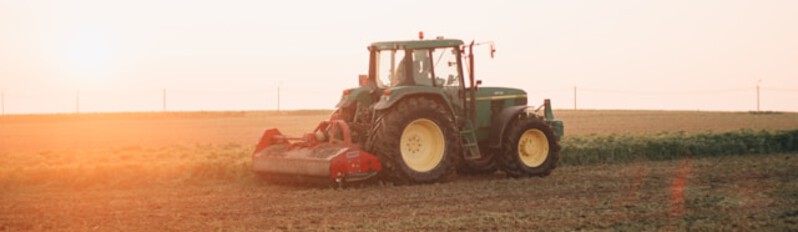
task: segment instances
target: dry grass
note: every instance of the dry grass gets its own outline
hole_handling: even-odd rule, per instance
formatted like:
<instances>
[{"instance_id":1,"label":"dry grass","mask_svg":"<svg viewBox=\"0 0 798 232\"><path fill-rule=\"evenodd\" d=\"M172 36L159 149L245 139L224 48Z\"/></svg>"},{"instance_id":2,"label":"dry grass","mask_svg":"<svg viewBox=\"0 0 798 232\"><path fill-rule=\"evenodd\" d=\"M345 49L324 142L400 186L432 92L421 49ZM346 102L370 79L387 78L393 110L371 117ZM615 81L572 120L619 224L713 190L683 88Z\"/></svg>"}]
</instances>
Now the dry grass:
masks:
<instances>
[{"instance_id":1,"label":"dry grass","mask_svg":"<svg viewBox=\"0 0 798 232\"><path fill-rule=\"evenodd\" d=\"M765 130L775 130L798 129L798 113L782 113L754 114L746 112L713 112L691 111L639 111L617 110L560 110L555 112L555 116L565 121L566 129L566 136L574 135L605 134L630 134L635 135L682 131L690 133L699 132L724 132L742 129Z\"/></svg>"},{"instance_id":2,"label":"dry grass","mask_svg":"<svg viewBox=\"0 0 798 232\"><path fill-rule=\"evenodd\" d=\"M214 145L210 144L198 144L190 146L175 145L154 149L135 146L106 149L96 149L70 153L49 151L22 155L16 154L6 155L0 165L0 189L12 189L28 186L44 186L56 188L75 188L79 189L94 188L132 188L146 185L161 184L171 185L215 181L227 181L250 178L248 154L252 151L252 147L235 144Z\"/></svg>"},{"instance_id":3,"label":"dry grass","mask_svg":"<svg viewBox=\"0 0 798 232\"><path fill-rule=\"evenodd\" d=\"M22 115L0 116L0 154L51 152L79 152L87 150L127 148L128 147L157 148L176 145L189 146L197 144L254 144L265 128L278 127L286 133L299 134L312 129L316 124L329 116L330 111L300 111L296 112L185 112L161 113L126 113L104 114Z\"/></svg>"},{"instance_id":4,"label":"dry grass","mask_svg":"<svg viewBox=\"0 0 798 232\"><path fill-rule=\"evenodd\" d=\"M0 188L15 188L19 186L32 185L83 187L101 186L128 187L144 184L181 182L224 178L230 180L248 176L249 155L263 130L270 127L278 127L286 133L297 134L304 132L329 115L329 111L296 111L292 112L193 112L42 115L16 115L0 117Z\"/></svg>"},{"instance_id":5,"label":"dry grass","mask_svg":"<svg viewBox=\"0 0 798 232\"><path fill-rule=\"evenodd\" d=\"M94 149L126 147L158 147L178 145L211 144L253 144L265 128L279 127L284 133L298 135L313 129L318 122L327 118L331 111L319 110L315 111L283 112L196 112L140 113L40 115L22 115L0 116L0 154L11 153L78 151ZM560 110L554 114L566 122L566 136L596 134L651 134L667 131L703 132L708 131L721 132L742 129L798 129L798 113L766 114L755 115L747 113L725 112L665 111L634 111Z\"/></svg>"},{"instance_id":6,"label":"dry grass","mask_svg":"<svg viewBox=\"0 0 798 232\"><path fill-rule=\"evenodd\" d=\"M142 180L168 183L176 179L206 178L211 179L221 177L239 178L248 163L251 150L265 128L278 127L286 134L299 135L310 130L320 121L328 117L330 110L312 111L268 112L187 112L41 115L22 115L0 116L0 186L16 186L29 184L88 185L92 183L115 183L119 185L128 185ZM604 135L618 133L633 135L647 135L667 131L729 131L741 129L798 129L798 114L791 113L775 114L759 114L719 112L620 111L564 111L555 112L557 116L566 122L566 133L570 138L593 134Z\"/></svg>"},{"instance_id":7,"label":"dry grass","mask_svg":"<svg viewBox=\"0 0 798 232\"><path fill-rule=\"evenodd\" d=\"M696 160L689 165L693 171L688 175L682 214L671 217L668 191L679 162L653 162L644 160L626 165L573 166L558 169L553 176L541 179L505 180L498 176L463 178L454 183L406 187L378 187L341 191L280 187L257 182L248 170L249 154L264 128L277 127L287 134L297 135L306 132L328 116L329 111L303 111L299 112L194 112L0 116L0 230L200 230L221 229L244 230L275 229L279 230L312 229L380 230L387 228L402 230L516 229L520 228L555 229L680 229L709 227L719 229L795 229L798 212L788 206L798 204L796 177L790 170L798 169L796 155L746 156ZM555 114L566 122L567 136L622 134L649 135L664 131L717 132L744 129L798 129L798 113L762 114L706 112L624 111L559 111Z\"/></svg>"}]
</instances>

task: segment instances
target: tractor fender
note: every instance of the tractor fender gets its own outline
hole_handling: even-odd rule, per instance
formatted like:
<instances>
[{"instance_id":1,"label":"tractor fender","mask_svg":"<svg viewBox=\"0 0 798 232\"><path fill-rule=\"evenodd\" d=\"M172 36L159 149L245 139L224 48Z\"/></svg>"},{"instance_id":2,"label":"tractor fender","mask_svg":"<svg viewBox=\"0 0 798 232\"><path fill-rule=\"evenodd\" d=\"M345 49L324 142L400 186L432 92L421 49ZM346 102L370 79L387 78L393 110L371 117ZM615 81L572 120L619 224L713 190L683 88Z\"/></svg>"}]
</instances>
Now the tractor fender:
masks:
<instances>
[{"instance_id":1,"label":"tractor fender","mask_svg":"<svg viewBox=\"0 0 798 232\"><path fill-rule=\"evenodd\" d=\"M374 110L376 111L380 111L391 108L393 106L397 103L403 100L408 98L419 97L427 97L435 100L439 102L444 105L447 110L452 118L454 118L454 111L452 105L448 103L446 99L443 94L435 92L421 91L410 91L406 92L401 92L395 93L389 96L382 96L379 102L375 103Z\"/></svg>"},{"instance_id":2,"label":"tractor fender","mask_svg":"<svg viewBox=\"0 0 798 232\"><path fill-rule=\"evenodd\" d=\"M493 138L489 145L492 147L498 147L502 144L505 132L507 129L507 127L514 118L518 115L524 113L529 107L521 104L520 106L514 106L505 108L498 116L494 117L491 123L490 132L490 138Z\"/></svg>"},{"instance_id":3,"label":"tractor fender","mask_svg":"<svg viewBox=\"0 0 798 232\"><path fill-rule=\"evenodd\" d=\"M372 101L371 96L372 90L368 88L358 87L360 88L352 88L344 90L343 94L342 94L341 98L335 108L346 108L351 107L356 104L360 103L364 105L370 105Z\"/></svg>"}]
</instances>

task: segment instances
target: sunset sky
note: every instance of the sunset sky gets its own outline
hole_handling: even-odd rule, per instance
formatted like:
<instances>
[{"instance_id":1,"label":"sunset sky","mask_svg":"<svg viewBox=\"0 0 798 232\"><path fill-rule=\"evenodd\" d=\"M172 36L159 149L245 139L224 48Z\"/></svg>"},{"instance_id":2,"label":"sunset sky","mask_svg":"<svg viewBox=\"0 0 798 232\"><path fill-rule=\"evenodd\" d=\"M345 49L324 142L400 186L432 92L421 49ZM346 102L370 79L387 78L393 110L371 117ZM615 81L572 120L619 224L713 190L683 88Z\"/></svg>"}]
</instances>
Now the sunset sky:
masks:
<instances>
[{"instance_id":1,"label":"sunset sky","mask_svg":"<svg viewBox=\"0 0 798 232\"><path fill-rule=\"evenodd\" d=\"M78 97L80 112L137 111L160 111L165 88L168 110L271 110L276 108L277 87L281 89L281 108L286 109L329 109L334 107L343 89L357 85L357 75L367 73L367 44L383 40L416 39L418 31L424 31L428 38L440 37L496 42L497 51L495 59L489 59L487 48L477 50L477 78L483 80L485 86L510 86L527 90L531 105L550 97L556 108L573 109L576 85L578 109L644 109L745 111L756 110L756 85L761 85L761 110L798 111L798 1L672 1L283 1L279 2L257 1L38 1L0 0L0 86L5 114L76 112Z\"/></svg>"}]
</instances>

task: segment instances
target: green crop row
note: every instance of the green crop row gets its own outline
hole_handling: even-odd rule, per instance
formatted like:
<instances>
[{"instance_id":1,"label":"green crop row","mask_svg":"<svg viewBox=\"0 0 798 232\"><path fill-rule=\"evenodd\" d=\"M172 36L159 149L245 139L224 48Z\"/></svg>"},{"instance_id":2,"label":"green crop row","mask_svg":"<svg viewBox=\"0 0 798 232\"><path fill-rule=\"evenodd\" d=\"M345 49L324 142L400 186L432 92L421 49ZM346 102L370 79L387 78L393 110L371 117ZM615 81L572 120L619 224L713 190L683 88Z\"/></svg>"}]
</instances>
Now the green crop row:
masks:
<instances>
[{"instance_id":1,"label":"green crop row","mask_svg":"<svg viewBox=\"0 0 798 232\"><path fill-rule=\"evenodd\" d=\"M766 154L798 152L798 130L765 131L742 130L733 132L715 133L710 132L689 134L684 132L670 132L644 136L622 135L594 135L566 137L562 142L563 148L560 161L562 165L606 164L613 163L624 163L645 160L668 160L686 157L706 157L753 154Z\"/></svg>"}]
</instances>

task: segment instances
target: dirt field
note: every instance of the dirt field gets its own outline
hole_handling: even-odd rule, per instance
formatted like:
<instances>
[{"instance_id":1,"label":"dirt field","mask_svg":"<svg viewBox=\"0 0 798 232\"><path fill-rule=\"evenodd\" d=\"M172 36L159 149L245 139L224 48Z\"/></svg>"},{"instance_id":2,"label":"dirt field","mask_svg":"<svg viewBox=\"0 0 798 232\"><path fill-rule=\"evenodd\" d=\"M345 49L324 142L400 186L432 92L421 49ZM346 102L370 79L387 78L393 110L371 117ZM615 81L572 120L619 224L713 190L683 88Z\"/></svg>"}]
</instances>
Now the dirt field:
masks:
<instances>
[{"instance_id":1,"label":"dirt field","mask_svg":"<svg viewBox=\"0 0 798 232\"><path fill-rule=\"evenodd\" d=\"M277 186L258 181L247 171L249 154L263 129L276 126L288 134L296 135L311 129L328 115L328 110L285 113L262 112L160 113L6 116L0 119L0 231L35 230L159 231L256 230L630 230L798 230L798 156L791 154L736 156L707 159L689 159L661 162L643 161L622 165L560 166L550 177L513 180L501 176L463 177L452 183L399 187L376 185L360 189L341 190ZM647 134L669 131L725 131L741 129L798 129L798 113L764 114L702 112L623 111L557 111L556 115L566 121L567 136L616 133Z\"/></svg>"},{"instance_id":2,"label":"dirt field","mask_svg":"<svg viewBox=\"0 0 798 232\"><path fill-rule=\"evenodd\" d=\"M705 230L778 231L798 229L798 161L795 154L754 156L657 162L642 162L629 165L604 165L560 168L547 178L512 180L497 176L463 178L453 183L419 186L373 186L361 189L332 190L273 186L248 180L225 182L208 181L194 184L145 186L141 187L79 190L46 188L27 188L3 192L0 207L0 230L159 231L197 231L220 230L242 231L269 230L543 230Z\"/></svg>"}]
</instances>

